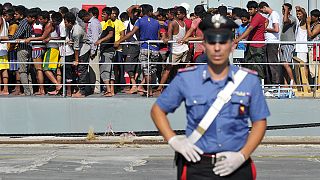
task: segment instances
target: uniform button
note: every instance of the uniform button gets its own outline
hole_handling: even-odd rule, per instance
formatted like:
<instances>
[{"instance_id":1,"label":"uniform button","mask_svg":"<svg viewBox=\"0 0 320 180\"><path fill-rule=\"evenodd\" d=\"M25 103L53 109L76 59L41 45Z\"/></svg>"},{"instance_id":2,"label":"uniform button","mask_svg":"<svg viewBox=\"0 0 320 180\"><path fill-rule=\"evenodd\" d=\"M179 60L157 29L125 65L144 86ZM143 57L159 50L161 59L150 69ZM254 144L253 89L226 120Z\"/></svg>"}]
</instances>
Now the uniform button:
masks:
<instances>
[{"instance_id":1,"label":"uniform button","mask_svg":"<svg viewBox=\"0 0 320 180\"><path fill-rule=\"evenodd\" d=\"M197 102L198 101L194 100L193 103L196 104Z\"/></svg>"},{"instance_id":2,"label":"uniform button","mask_svg":"<svg viewBox=\"0 0 320 180\"><path fill-rule=\"evenodd\" d=\"M218 144L219 147L222 147L222 144Z\"/></svg>"},{"instance_id":3,"label":"uniform button","mask_svg":"<svg viewBox=\"0 0 320 180\"><path fill-rule=\"evenodd\" d=\"M243 103L243 100L240 100L240 103Z\"/></svg>"}]
</instances>

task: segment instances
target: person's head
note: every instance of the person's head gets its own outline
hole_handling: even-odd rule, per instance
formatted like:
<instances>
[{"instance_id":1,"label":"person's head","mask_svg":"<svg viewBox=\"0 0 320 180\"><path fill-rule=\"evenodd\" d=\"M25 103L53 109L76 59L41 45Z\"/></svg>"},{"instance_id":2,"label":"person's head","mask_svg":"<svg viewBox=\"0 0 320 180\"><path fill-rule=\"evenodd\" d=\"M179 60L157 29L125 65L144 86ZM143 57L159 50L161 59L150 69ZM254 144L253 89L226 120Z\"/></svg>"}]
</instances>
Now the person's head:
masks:
<instances>
[{"instance_id":1,"label":"person's head","mask_svg":"<svg viewBox=\"0 0 320 180\"><path fill-rule=\"evenodd\" d=\"M177 11L177 9L175 8L169 8L167 12L166 17L168 20L173 20Z\"/></svg>"},{"instance_id":2,"label":"person's head","mask_svg":"<svg viewBox=\"0 0 320 180\"><path fill-rule=\"evenodd\" d=\"M39 14L38 19L41 24L44 25L48 23L50 19L50 15L48 11L41 11Z\"/></svg>"},{"instance_id":3,"label":"person's head","mask_svg":"<svg viewBox=\"0 0 320 180\"><path fill-rule=\"evenodd\" d=\"M250 18L250 14L246 11L245 10L241 12L241 17L242 25L244 26L248 25Z\"/></svg>"},{"instance_id":4,"label":"person's head","mask_svg":"<svg viewBox=\"0 0 320 180\"><path fill-rule=\"evenodd\" d=\"M240 8L236 7L232 9L232 19L237 20L235 19L240 19L241 17L242 9Z\"/></svg>"},{"instance_id":5,"label":"person's head","mask_svg":"<svg viewBox=\"0 0 320 180\"><path fill-rule=\"evenodd\" d=\"M196 5L194 9L194 14L198 17L202 18L206 15L206 11L203 5Z\"/></svg>"},{"instance_id":6,"label":"person's head","mask_svg":"<svg viewBox=\"0 0 320 180\"><path fill-rule=\"evenodd\" d=\"M59 14L60 12L63 18L64 16L68 11L69 13L69 9L67 7L63 6L61 7L59 7Z\"/></svg>"},{"instance_id":7,"label":"person's head","mask_svg":"<svg viewBox=\"0 0 320 180\"><path fill-rule=\"evenodd\" d=\"M288 8L289 12L289 15L292 9L292 5L289 3L284 3L282 7L282 13L284 16L285 12L285 7Z\"/></svg>"},{"instance_id":8,"label":"person's head","mask_svg":"<svg viewBox=\"0 0 320 180\"><path fill-rule=\"evenodd\" d=\"M3 14L3 6L0 2L0 16L4 15Z\"/></svg>"},{"instance_id":9,"label":"person's head","mask_svg":"<svg viewBox=\"0 0 320 180\"><path fill-rule=\"evenodd\" d=\"M238 25L232 20L226 17L219 14L217 15L208 15L203 19L199 25L199 27L202 31L204 35L204 43L205 51L208 57L208 64L211 65L227 65L229 61L228 58L232 50L232 44L233 34L232 29L237 28L238 28Z\"/></svg>"},{"instance_id":10,"label":"person's head","mask_svg":"<svg viewBox=\"0 0 320 180\"><path fill-rule=\"evenodd\" d=\"M113 21L116 21L114 20L118 19L119 14L120 12L118 8L116 7L111 7L112 12L111 15L110 19Z\"/></svg>"},{"instance_id":11,"label":"person's head","mask_svg":"<svg viewBox=\"0 0 320 180\"><path fill-rule=\"evenodd\" d=\"M95 7L92 7L88 9L88 13L92 16L94 16L96 18L100 17L99 16L99 9L98 8L94 6Z\"/></svg>"},{"instance_id":12,"label":"person's head","mask_svg":"<svg viewBox=\"0 0 320 180\"><path fill-rule=\"evenodd\" d=\"M182 20L186 17L186 13L187 13L186 9L182 6L178 6L176 9L176 14L174 15L178 18L176 19Z\"/></svg>"},{"instance_id":13,"label":"person's head","mask_svg":"<svg viewBox=\"0 0 320 180\"><path fill-rule=\"evenodd\" d=\"M65 28L66 27L68 29L73 29L71 28L75 25L76 21L76 17L73 13L69 12L67 12L64 17Z\"/></svg>"},{"instance_id":14,"label":"person's head","mask_svg":"<svg viewBox=\"0 0 320 180\"><path fill-rule=\"evenodd\" d=\"M79 11L78 16L78 17L86 23L88 23L92 16L91 16L89 12L88 12L84 9L83 9Z\"/></svg>"},{"instance_id":15,"label":"person's head","mask_svg":"<svg viewBox=\"0 0 320 180\"><path fill-rule=\"evenodd\" d=\"M20 5L15 7L14 8L15 12L14 17L16 21L19 21L24 18L27 10L24 6Z\"/></svg>"},{"instance_id":16,"label":"person's head","mask_svg":"<svg viewBox=\"0 0 320 180\"><path fill-rule=\"evenodd\" d=\"M153 7L151 5L147 4L143 4L141 5L140 6L142 15L145 16L152 16L153 11Z\"/></svg>"},{"instance_id":17,"label":"person's head","mask_svg":"<svg viewBox=\"0 0 320 180\"><path fill-rule=\"evenodd\" d=\"M306 13L305 9L299 6L296 7L296 12L297 18L300 22L300 26L302 26L306 24L307 17L307 13Z\"/></svg>"},{"instance_id":18,"label":"person's head","mask_svg":"<svg viewBox=\"0 0 320 180\"><path fill-rule=\"evenodd\" d=\"M38 16L38 11L34 8L30 9L27 11L27 20L29 24L32 24L37 20Z\"/></svg>"},{"instance_id":19,"label":"person's head","mask_svg":"<svg viewBox=\"0 0 320 180\"><path fill-rule=\"evenodd\" d=\"M157 16L157 20L160 21L166 21L167 20L166 15L168 11L167 9L159 8L158 7L157 13L158 11Z\"/></svg>"},{"instance_id":20,"label":"person's head","mask_svg":"<svg viewBox=\"0 0 320 180\"><path fill-rule=\"evenodd\" d=\"M268 4L265 2L260 2L259 5L259 9L262 13L266 14L270 14L271 12L270 13L270 8Z\"/></svg>"},{"instance_id":21,"label":"person's head","mask_svg":"<svg viewBox=\"0 0 320 180\"><path fill-rule=\"evenodd\" d=\"M258 10L259 7L257 2L255 1L249 1L247 4L248 14L249 12L250 16L253 16L258 12L259 8Z\"/></svg>"},{"instance_id":22,"label":"person's head","mask_svg":"<svg viewBox=\"0 0 320 180\"><path fill-rule=\"evenodd\" d=\"M110 7L106 7L102 9L102 13L101 17L103 21L108 21L106 20L110 19L111 13L112 13L112 9Z\"/></svg>"},{"instance_id":23,"label":"person's head","mask_svg":"<svg viewBox=\"0 0 320 180\"><path fill-rule=\"evenodd\" d=\"M59 25L62 21L62 17L61 13L57 12L54 12L51 16L51 20L53 25L55 26Z\"/></svg>"},{"instance_id":24,"label":"person's head","mask_svg":"<svg viewBox=\"0 0 320 180\"><path fill-rule=\"evenodd\" d=\"M227 7L225 6L219 6L218 9L218 13L223 16L227 16Z\"/></svg>"},{"instance_id":25,"label":"person's head","mask_svg":"<svg viewBox=\"0 0 320 180\"><path fill-rule=\"evenodd\" d=\"M3 14L8 10L13 8L13 5L11 3L7 2L3 4Z\"/></svg>"},{"instance_id":26,"label":"person's head","mask_svg":"<svg viewBox=\"0 0 320 180\"><path fill-rule=\"evenodd\" d=\"M190 13L190 19L193 20L196 18L194 13Z\"/></svg>"},{"instance_id":27,"label":"person's head","mask_svg":"<svg viewBox=\"0 0 320 180\"><path fill-rule=\"evenodd\" d=\"M320 15L320 11L317 9L315 9L310 12L311 18L311 22L315 22L319 21Z\"/></svg>"},{"instance_id":28,"label":"person's head","mask_svg":"<svg viewBox=\"0 0 320 180\"><path fill-rule=\"evenodd\" d=\"M130 19L129 18L129 17L127 12L122 12L119 17L121 18L119 19L123 22L124 22Z\"/></svg>"},{"instance_id":29,"label":"person's head","mask_svg":"<svg viewBox=\"0 0 320 180\"><path fill-rule=\"evenodd\" d=\"M14 13L15 13L13 9L9 9L7 10L3 13L4 19L7 21L5 22L9 22L13 20L14 18Z\"/></svg>"}]
</instances>

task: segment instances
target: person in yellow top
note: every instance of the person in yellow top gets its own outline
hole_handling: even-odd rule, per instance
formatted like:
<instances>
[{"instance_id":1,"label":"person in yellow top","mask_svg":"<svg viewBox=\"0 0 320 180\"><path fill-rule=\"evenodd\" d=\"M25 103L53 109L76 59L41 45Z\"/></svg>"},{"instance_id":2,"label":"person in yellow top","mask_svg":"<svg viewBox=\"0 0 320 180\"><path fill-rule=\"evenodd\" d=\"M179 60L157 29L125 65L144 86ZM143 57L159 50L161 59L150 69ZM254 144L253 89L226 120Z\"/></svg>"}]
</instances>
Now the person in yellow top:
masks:
<instances>
[{"instance_id":1,"label":"person in yellow top","mask_svg":"<svg viewBox=\"0 0 320 180\"><path fill-rule=\"evenodd\" d=\"M124 24L120 19L119 21L118 17L120 13L119 9L116 7L111 7L112 12L110 18L113 23L114 23L115 29L115 42L117 41L122 37L124 37L126 28L125 28ZM115 78L115 82L121 84L125 84L124 73L124 65L116 65L114 66ZM116 48L116 54L114 60L116 63L124 62L124 57L121 46L117 47L119 48ZM116 90L120 91L120 88L116 88Z\"/></svg>"},{"instance_id":2,"label":"person in yellow top","mask_svg":"<svg viewBox=\"0 0 320 180\"><path fill-rule=\"evenodd\" d=\"M8 81L8 71L9 67L8 60L8 55L7 43L0 43L0 69L1 73L0 77L0 82L1 84L3 79L3 81L4 86L3 87L3 91L0 91L0 95L9 95L8 86L7 87ZM2 18L3 12L3 7L0 7L0 36L3 37L7 37L8 35L8 31L9 25L3 17Z\"/></svg>"}]
</instances>

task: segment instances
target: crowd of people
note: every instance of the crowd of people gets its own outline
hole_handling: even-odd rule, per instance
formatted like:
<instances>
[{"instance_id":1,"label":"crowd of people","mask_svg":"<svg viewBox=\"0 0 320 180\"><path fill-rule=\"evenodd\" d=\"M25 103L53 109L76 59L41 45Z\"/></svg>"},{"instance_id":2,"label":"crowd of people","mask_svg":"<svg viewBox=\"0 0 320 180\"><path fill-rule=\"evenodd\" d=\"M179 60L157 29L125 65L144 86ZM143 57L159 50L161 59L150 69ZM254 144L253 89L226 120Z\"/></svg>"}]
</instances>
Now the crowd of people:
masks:
<instances>
[{"instance_id":1,"label":"crowd of people","mask_svg":"<svg viewBox=\"0 0 320 180\"><path fill-rule=\"evenodd\" d=\"M258 72L260 78L265 80L265 84L295 84L295 78L291 64L294 55L305 62L305 75L311 82L316 75L315 68L307 64L317 60L319 46L303 44L276 44L281 41L318 41L320 36L320 11L316 9L311 11L309 17L303 7L295 6L296 17L292 16L293 6L288 3L282 4L282 16L265 2L248 1L246 9L235 7L231 10L224 6L206 10L203 5L194 6L194 12L189 14L184 6L178 6L167 9L161 8L154 9L150 4L134 5L130 6L126 11L121 13L117 7L104 7L100 13L98 7L92 7L87 10L74 8L60 7L58 11L48 11L37 8L28 9L21 5L15 6L10 3L0 4L0 73L1 95L34 95L38 96L51 95L62 95L62 83L66 83L66 95L70 97L83 97L96 93L101 93L105 97L111 97L119 93L136 94L151 96L159 95L177 72L198 62L204 62L206 59L202 43L189 43L189 41L203 41L203 34L198 24L209 14L218 14L231 19L240 26L234 30L234 47L244 51L245 57L235 60L243 66ZM254 41L272 41L272 44L241 43L241 40ZM148 40L161 40L161 43L147 43ZM66 43L58 43L51 40L61 40ZM125 42L141 42L139 43L123 43ZM14 83L16 86L7 86ZM98 20L101 16L102 21Z\"/></svg>"}]
</instances>

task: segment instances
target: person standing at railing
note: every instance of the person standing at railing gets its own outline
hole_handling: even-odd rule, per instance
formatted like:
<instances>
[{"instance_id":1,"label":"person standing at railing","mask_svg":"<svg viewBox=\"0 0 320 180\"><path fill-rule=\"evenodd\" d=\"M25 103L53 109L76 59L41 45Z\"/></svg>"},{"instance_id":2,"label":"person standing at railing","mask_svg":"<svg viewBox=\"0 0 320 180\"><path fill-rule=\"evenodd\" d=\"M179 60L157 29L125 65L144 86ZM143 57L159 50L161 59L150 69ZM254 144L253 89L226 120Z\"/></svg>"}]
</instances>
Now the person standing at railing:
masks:
<instances>
[{"instance_id":1,"label":"person standing at railing","mask_svg":"<svg viewBox=\"0 0 320 180\"><path fill-rule=\"evenodd\" d=\"M16 52L17 45L14 43L8 43L8 60L11 62L9 71L12 71L14 76L15 76L16 84L20 81L20 77L18 71L18 64L13 63L16 62L17 62L17 50ZM13 36L13 34L17 31L18 27L18 24L14 17L15 11L13 8L9 8L4 14L5 21L9 23L8 36L8 38ZM19 86L20 85L16 85L14 90L11 92L13 92L12 95L19 95L21 91Z\"/></svg>"},{"instance_id":2,"label":"person standing at railing","mask_svg":"<svg viewBox=\"0 0 320 180\"><path fill-rule=\"evenodd\" d=\"M97 46L95 44L98 40L101 34L102 30L101 24L99 20L97 18L99 15L99 11L97 7L93 7L89 8L88 12L85 10L84 9L80 10L78 14L79 18L83 20L87 25L87 29L86 33L90 43L91 49L90 54L90 58L89 62L98 62L99 56ZM87 91L86 93L87 95L92 93L93 92L95 87L93 86L86 86ZM90 82L89 77L86 81L89 83ZM97 83L95 82L91 82L90 84L93 83ZM99 77L94 78L97 79L99 79ZM97 68L96 71L98 71Z\"/></svg>"},{"instance_id":3,"label":"person standing at railing","mask_svg":"<svg viewBox=\"0 0 320 180\"><path fill-rule=\"evenodd\" d=\"M78 69L78 75L79 90L74 94L72 94L72 97L79 98L86 97L87 93L85 85L80 85L82 84L86 84L87 82L88 64L90 57L90 53L91 49L90 42L85 31L81 26L76 23L76 18L74 14L70 12L67 12L64 19L65 21L65 26L67 29L67 35L70 40L68 43L72 44L72 47L74 51L74 59L73 66ZM84 64L78 64L80 63L86 63Z\"/></svg>"},{"instance_id":4,"label":"person standing at railing","mask_svg":"<svg viewBox=\"0 0 320 180\"><path fill-rule=\"evenodd\" d=\"M203 5L198 5L194 7L194 12L196 16L196 17L192 22L191 28L188 30L181 42L186 43L189 41L202 41L203 39L203 34L201 30L199 29L199 25L202 20L206 15L207 14L205 10ZM204 53L204 46L201 44L203 43L195 43L194 54L193 58L193 62L202 54ZM195 38L193 35L195 32Z\"/></svg>"},{"instance_id":5,"label":"person standing at railing","mask_svg":"<svg viewBox=\"0 0 320 180\"><path fill-rule=\"evenodd\" d=\"M304 41L304 42L308 41L308 37L306 21L307 19L307 14L304 8L300 7L301 6L296 6L296 12L297 18L299 21L299 22L296 34L296 41ZM308 63L308 45L306 44L296 44L295 52L297 53L297 57L303 61L303 62ZM308 81L309 73L309 66L306 64L304 64L305 76Z\"/></svg>"},{"instance_id":6,"label":"person standing at railing","mask_svg":"<svg viewBox=\"0 0 320 180\"><path fill-rule=\"evenodd\" d=\"M240 13L240 19L242 23L238 26L240 27L235 30L235 37L237 38L241 36L247 29L249 27L250 15L244 8ZM241 50L246 54L247 45L243 43L239 43L237 47L237 49ZM243 63L244 61L244 59L242 58L240 59L236 59L236 63L238 60L238 62ZM234 22L237 24L239 24L236 21Z\"/></svg>"},{"instance_id":7,"label":"person standing at railing","mask_svg":"<svg viewBox=\"0 0 320 180\"><path fill-rule=\"evenodd\" d=\"M247 38L248 41L264 41L265 37L264 33L266 28L265 25L267 19L262 16L258 11L258 3L255 1L249 1L247 4L248 11L251 17L251 21L249 26L247 29L241 36L234 40L234 46L236 46L239 42L240 41ZM265 49L265 44L260 44L250 43L247 47L248 49L245 58L245 62L251 64L241 65L244 67L257 71L259 75L260 79L265 79L265 69L264 65L260 64L254 64L257 63L264 63Z\"/></svg>"},{"instance_id":8,"label":"person standing at railing","mask_svg":"<svg viewBox=\"0 0 320 180\"><path fill-rule=\"evenodd\" d=\"M187 63L187 57L189 48L187 44L181 43L180 43L187 31L187 28L185 22L184 24L184 19L186 15L186 10L184 7L180 6L176 8L176 10L175 17L173 21L169 22L168 31L168 38L164 41L166 44L171 40L175 42L173 44L172 42L171 50L171 54L169 57L169 63L171 64L167 64L161 78L160 84L164 84L168 81L169 75L171 71L176 71L172 73L176 75L177 68L174 67L186 67L186 64L183 64L179 66L179 63ZM162 91L163 89L163 85L159 85L157 92L158 96Z\"/></svg>"},{"instance_id":9,"label":"person standing at railing","mask_svg":"<svg viewBox=\"0 0 320 180\"><path fill-rule=\"evenodd\" d=\"M295 17L291 15L292 5L288 3L284 3L282 7L283 21L283 25L281 29L281 33L280 38L281 41L294 41L296 40L295 36L297 29L297 25L298 27L297 21ZM295 45L293 44L281 44L279 53L280 61L284 63L283 66L285 70L285 72L281 73L285 76L280 77L285 79L287 83L288 84L293 85L294 83L294 78L293 74L292 69L288 63L292 63L293 53L294 53Z\"/></svg>"},{"instance_id":10,"label":"person standing at railing","mask_svg":"<svg viewBox=\"0 0 320 180\"><path fill-rule=\"evenodd\" d=\"M129 74L131 85L131 89L126 93L130 94L134 94L141 90L142 94L144 90L142 86L137 86L137 82L138 76L140 69L140 65L136 64L126 64L124 67L126 72ZM126 56L125 62L130 63L138 63L139 60L140 48L139 44L126 44L128 45L123 45L123 49ZM127 34L133 30L135 23L139 18L139 16L141 12L139 8L139 5L131 5L127 10L128 15L129 17L129 21L125 34ZM139 39L139 32L137 31L132 37L126 40L127 42L138 41Z\"/></svg>"},{"instance_id":11,"label":"person standing at railing","mask_svg":"<svg viewBox=\"0 0 320 180\"><path fill-rule=\"evenodd\" d=\"M121 38L125 36L125 31L126 29L123 22L119 19L118 18L118 17L120 13L119 9L116 7L112 7L112 13L110 17L110 20L114 23L115 29L115 41L117 41ZM115 78L115 83L118 84L124 84L126 83L124 77L124 65L122 64L115 64L113 70L114 70ZM123 52L122 45L116 48L116 54L114 60L114 62L119 63L123 63L124 61L124 57ZM112 95L114 95L116 91L117 92L122 91L123 87L122 89L123 86L116 86L115 89L116 89L115 92L112 92Z\"/></svg>"},{"instance_id":12,"label":"person standing at railing","mask_svg":"<svg viewBox=\"0 0 320 180\"><path fill-rule=\"evenodd\" d=\"M310 12L310 16L308 17L307 18L307 27L308 37L308 41L319 41L320 39L320 19L319 21L320 15L320 11L317 9L315 9ZM318 52L320 53L320 44L314 44L308 46L309 50L309 63L317 63L314 61L320 60L320 54L318 54L316 53ZM315 79L317 73L316 70L317 69L315 65L310 65L309 68L310 68L310 72L311 78L313 78Z\"/></svg>"},{"instance_id":13,"label":"person standing at railing","mask_svg":"<svg viewBox=\"0 0 320 180\"><path fill-rule=\"evenodd\" d=\"M112 9L109 7L105 7L102 11L102 20L105 21L104 25L102 28L103 30L100 37L96 43L94 44L99 45L100 45L100 55L101 55L99 63L109 63L107 64L99 64L100 72L100 77L106 85L104 93L104 97L110 97L114 96L114 83L115 77L113 69L113 64L111 64L115 55L115 50L113 46L113 44L115 40L115 25L111 19Z\"/></svg>"},{"instance_id":14,"label":"person standing at railing","mask_svg":"<svg viewBox=\"0 0 320 180\"><path fill-rule=\"evenodd\" d=\"M51 16L51 20L48 24L49 34L46 39L42 41L46 43L47 49L44 56L43 62L43 69L45 74L51 82L55 85L55 89L53 91L49 91L48 94L51 95L61 95L62 93L62 86L60 81L59 83L59 79L61 79L61 71L59 70L60 66L59 61L59 54L60 56L59 49L59 44L54 42L48 42L51 40L59 40L61 39L60 34L60 28L59 26L62 21L62 15L58 12L54 12Z\"/></svg>"},{"instance_id":15,"label":"person standing at railing","mask_svg":"<svg viewBox=\"0 0 320 180\"><path fill-rule=\"evenodd\" d=\"M28 67L30 67L26 64L24 64L24 62L28 62L31 54L31 47L29 44L23 43L19 43L17 49L17 59L19 63L20 61L19 68L18 72L19 71L21 83L23 84L24 93L20 95L31 95L33 94L33 90L32 85L27 85L33 81L31 81L31 77L29 74ZM9 40L16 40L17 42L21 41L18 39L26 39L30 37L31 37L31 26L28 22L27 18L26 17L20 21L17 31L14 34ZM34 9L29 9L31 10L27 10L26 14L33 13Z\"/></svg>"},{"instance_id":16,"label":"person standing at railing","mask_svg":"<svg viewBox=\"0 0 320 180\"><path fill-rule=\"evenodd\" d=\"M46 39L50 34L50 25L46 26L50 20L50 16L48 12L46 11L41 11L41 12L37 14L37 16L32 18L33 23L32 24L32 33L31 37L25 40L26 43L30 43L32 41L42 41ZM42 69L43 63L39 64L39 63L44 61L42 59L45 52L46 45L42 43L32 43L32 56L33 62L35 62L38 64L34 64L34 66L36 70L36 75L37 81L39 85L38 92L34 93L34 95L42 96L45 95L45 90L43 85L44 81L43 71Z\"/></svg>"},{"instance_id":17,"label":"person standing at railing","mask_svg":"<svg viewBox=\"0 0 320 180\"><path fill-rule=\"evenodd\" d=\"M119 47L120 43L132 37L135 33L139 31L140 41L159 40L160 25L158 21L152 18L153 14L153 7L148 4L142 4L140 6L143 17L136 21L135 25L132 31L128 33L123 37L119 40L115 42L115 47ZM157 62L159 58L159 43L151 43L143 42L141 46L139 58L141 65L144 77L143 81L144 81L148 84L155 81L156 73L156 65L151 62ZM149 90L148 95L152 97L152 89L150 86Z\"/></svg>"},{"instance_id":18,"label":"person standing at railing","mask_svg":"<svg viewBox=\"0 0 320 180\"><path fill-rule=\"evenodd\" d=\"M280 44L276 43L280 41L280 30L281 24L280 17L279 13L275 11L265 2L260 2L259 4L259 8L261 12L267 15L268 19L268 24L265 31L265 40L269 42L273 42L275 43L267 44L266 47L265 62L270 63L279 63L278 53L279 51L279 45ZM267 64L266 67L266 83L271 84L282 84L283 82L283 77L281 72L281 66L278 64Z\"/></svg>"},{"instance_id":19,"label":"person standing at railing","mask_svg":"<svg viewBox=\"0 0 320 180\"><path fill-rule=\"evenodd\" d=\"M8 84L9 78L8 71L10 67L8 63L8 50L7 43L0 43L0 73L1 71L0 78L0 83L3 82L3 90L0 89L0 95L9 95L9 92L7 84ZM7 37L8 35L8 31L9 25L3 17L3 8L1 4L0 7L0 37Z\"/></svg>"}]
</instances>

